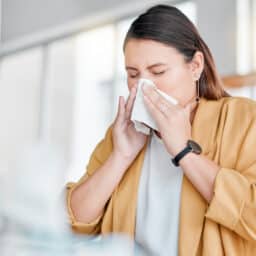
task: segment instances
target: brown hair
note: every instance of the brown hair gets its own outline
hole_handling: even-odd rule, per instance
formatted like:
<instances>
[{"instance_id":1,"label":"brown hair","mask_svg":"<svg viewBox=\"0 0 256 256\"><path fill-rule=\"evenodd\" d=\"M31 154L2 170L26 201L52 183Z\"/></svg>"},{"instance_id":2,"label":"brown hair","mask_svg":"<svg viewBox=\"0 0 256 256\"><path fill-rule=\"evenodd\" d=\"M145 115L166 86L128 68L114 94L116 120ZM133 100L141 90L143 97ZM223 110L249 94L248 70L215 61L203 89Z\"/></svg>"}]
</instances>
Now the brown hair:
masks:
<instances>
[{"instance_id":1,"label":"brown hair","mask_svg":"<svg viewBox=\"0 0 256 256\"><path fill-rule=\"evenodd\" d=\"M216 100L225 97L230 96L224 89L221 79L217 72L216 67L211 52L194 25L180 10L175 7L166 5L157 5L152 7L144 13L139 16L131 25L128 31L125 39L123 49L130 38L141 39L151 39L166 44L175 48L182 54L184 55L185 60L189 62L193 59L194 54L198 51L202 52L204 56L204 67L199 82L199 87L200 97Z\"/></svg>"}]
</instances>

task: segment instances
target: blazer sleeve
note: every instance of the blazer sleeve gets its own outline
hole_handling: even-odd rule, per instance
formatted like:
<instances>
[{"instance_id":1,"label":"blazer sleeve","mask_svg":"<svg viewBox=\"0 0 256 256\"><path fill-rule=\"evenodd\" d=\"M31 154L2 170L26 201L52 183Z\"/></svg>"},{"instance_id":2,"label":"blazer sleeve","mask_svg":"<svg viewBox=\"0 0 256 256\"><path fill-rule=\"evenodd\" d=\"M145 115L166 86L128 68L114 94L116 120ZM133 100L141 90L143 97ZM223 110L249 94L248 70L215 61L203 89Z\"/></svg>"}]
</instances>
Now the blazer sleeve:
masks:
<instances>
[{"instance_id":1,"label":"blazer sleeve","mask_svg":"<svg viewBox=\"0 0 256 256\"><path fill-rule=\"evenodd\" d=\"M207 210L205 216L213 221L218 223L230 229L235 232L240 236L245 239L256 243L256 149L255 151L256 143L256 117L250 123L241 145L236 162L237 169L229 168L221 168L216 177L214 185L214 194ZM230 141L230 150L232 150L232 141Z\"/></svg>"},{"instance_id":2,"label":"blazer sleeve","mask_svg":"<svg viewBox=\"0 0 256 256\"><path fill-rule=\"evenodd\" d=\"M110 126L107 131L104 138L97 145L92 153L88 164L86 168L86 172L79 181L75 183L71 182L67 184L66 189L67 189L66 198L67 209L71 226L73 231L90 235L95 235L100 233L101 227L101 222L104 215L104 212L94 220L89 223L83 223L77 220L72 210L71 204L71 200L72 192L80 185L90 177L107 159L112 151L112 126Z\"/></svg>"}]
</instances>

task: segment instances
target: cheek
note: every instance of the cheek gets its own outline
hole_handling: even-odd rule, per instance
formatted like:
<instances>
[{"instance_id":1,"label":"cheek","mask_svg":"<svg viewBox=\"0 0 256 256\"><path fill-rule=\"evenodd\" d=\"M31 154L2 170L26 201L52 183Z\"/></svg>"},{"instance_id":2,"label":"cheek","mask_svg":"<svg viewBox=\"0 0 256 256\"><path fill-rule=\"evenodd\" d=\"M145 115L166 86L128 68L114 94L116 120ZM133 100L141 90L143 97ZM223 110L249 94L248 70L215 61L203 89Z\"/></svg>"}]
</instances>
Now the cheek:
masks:
<instances>
[{"instance_id":1,"label":"cheek","mask_svg":"<svg viewBox=\"0 0 256 256\"><path fill-rule=\"evenodd\" d=\"M193 82L191 78L190 73L186 70L181 69L177 69L171 71L167 74L162 77L159 77L156 82L158 89L159 89L168 94L182 101L182 97L183 99L185 94L191 94L191 93Z\"/></svg>"}]
</instances>

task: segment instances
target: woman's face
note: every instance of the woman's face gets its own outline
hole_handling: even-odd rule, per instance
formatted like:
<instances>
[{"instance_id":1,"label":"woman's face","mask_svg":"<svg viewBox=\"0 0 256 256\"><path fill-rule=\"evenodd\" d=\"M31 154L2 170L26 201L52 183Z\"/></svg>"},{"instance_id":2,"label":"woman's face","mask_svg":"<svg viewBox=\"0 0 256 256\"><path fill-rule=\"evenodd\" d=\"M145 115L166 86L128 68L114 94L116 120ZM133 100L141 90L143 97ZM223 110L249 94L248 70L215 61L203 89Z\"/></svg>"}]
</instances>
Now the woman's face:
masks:
<instances>
[{"instance_id":1,"label":"woman's face","mask_svg":"<svg viewBox=\"0 0 256 256\"><path fill-rule=\"evenodd\" d=\"M127 73L128 87L130 91L140 78L144 78L152 80L156 85L158 89L177 99L181 105L184 105L196 96L196 88L195 81L199 78L203 68L203 55L201 52L197 52L191 62L186 62L183 55L174 48L158 42L157 41L142 39L129 39L125 47L125 64Z\"/></svg>"}]
</instances>

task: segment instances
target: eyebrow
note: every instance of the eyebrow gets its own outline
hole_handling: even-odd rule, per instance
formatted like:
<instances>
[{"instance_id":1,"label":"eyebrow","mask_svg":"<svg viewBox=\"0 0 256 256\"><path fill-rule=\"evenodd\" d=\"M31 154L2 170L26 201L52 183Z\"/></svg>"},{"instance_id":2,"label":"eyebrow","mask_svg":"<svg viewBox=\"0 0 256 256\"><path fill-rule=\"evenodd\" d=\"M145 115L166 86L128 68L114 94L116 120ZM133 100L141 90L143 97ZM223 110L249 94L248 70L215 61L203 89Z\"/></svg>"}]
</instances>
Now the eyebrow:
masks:
<instances>
[{"instance_id":1,"label":"eyebrow","mask_svg":"<svg viewBox=\"0 0 256 256\"><path fill-rule=\"evenodd\" d=\"M149 69L160 66L165 66L168 64L164 63L156 63L152 65L151 65L148 67L146 68ZM138 71L136 70L138 69L130 66L126 66L127 71L129 69Z\"/></svg>"}]
</instances>

